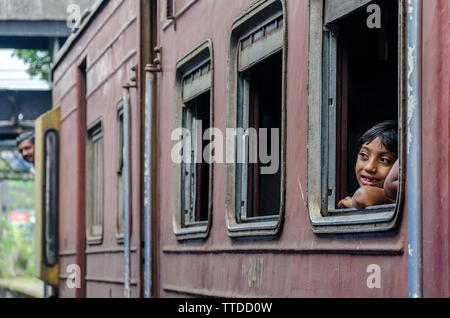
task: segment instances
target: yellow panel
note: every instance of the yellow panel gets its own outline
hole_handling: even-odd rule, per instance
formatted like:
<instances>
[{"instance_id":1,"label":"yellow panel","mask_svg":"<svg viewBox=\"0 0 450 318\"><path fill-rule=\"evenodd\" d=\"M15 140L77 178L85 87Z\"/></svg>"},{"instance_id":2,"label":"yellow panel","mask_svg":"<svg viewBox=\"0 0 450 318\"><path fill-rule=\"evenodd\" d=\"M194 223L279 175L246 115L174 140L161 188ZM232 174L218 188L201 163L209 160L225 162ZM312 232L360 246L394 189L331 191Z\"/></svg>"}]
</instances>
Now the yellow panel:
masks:
<instances>
[{"instance_id":1,"label":"yellow panel","mask_svg":"<svg viewBox=\"0 0 450 318\"><path fill-rule=\"evenodd\" d=\"M42 199L43 177L43 154L44 138L45 132L49 129L53 129L59 132L60 128L60 108L56 108L39 117L35 123L35 206L36 216L35 239L35 249L36 253L35 258L35 276L52 286L58 287L59 266L58 264L52 267L49 267L44 264L42 257L42 239L43 235L42 222Z\"/></svg>"}]
</instances>

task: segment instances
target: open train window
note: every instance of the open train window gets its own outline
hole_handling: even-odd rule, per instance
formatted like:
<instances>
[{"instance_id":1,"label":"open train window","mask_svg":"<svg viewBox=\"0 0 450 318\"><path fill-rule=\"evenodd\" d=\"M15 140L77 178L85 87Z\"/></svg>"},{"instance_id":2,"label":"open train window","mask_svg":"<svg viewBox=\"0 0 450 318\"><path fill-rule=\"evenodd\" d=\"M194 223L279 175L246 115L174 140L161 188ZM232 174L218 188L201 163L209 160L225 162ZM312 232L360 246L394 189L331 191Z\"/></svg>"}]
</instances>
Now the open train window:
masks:
<instances>
[{"instance_id":1,"label":"open train window","mask_svg":"<svg viewBox=\"0 0 450 318\"><path fill-rule=\"evenodd\" d=\"M234 150L235 160L231 163L227 161L227 216L228 234L233 237L241 236L272 235L279 233L284 212L285 130L285 99L286 25L283 1L260 1L235 22L232 29L230 46L228 114L227 119L227 152ZM228 128L234 129L234 136L230 135Z\"/></svg>"},{"instance_id":2,"label":"open train window","mask_svg":"<svg viewBox=\"0 0 450 318\"><path fill-rule=\"evenodd\" d=\"M123 151L124 121L124 117L123 104L121 101L118 106L116 125L116 192L116 214L115 231L116 239L119 244L123 244L124 234L124 199L123 195L124 191L123 164Z\"/></svg>"},{"instance_id":3,"label":"open train window","mask_svg":"<svg viewBox=\"0 0 450 318\"><path fill-rule=\"evenodd\" d=\"M203 160L198 160L198 156L202 156L202 151L198 149L205 149L205 139L196 135L199 134L203 135L210 126L210 92L208 91L187 102L183 108L182 123L182 127L188 131L190 136L189 140L190 144L182 150L185 151L190 151L190 161L182 163L182 169L181 173L182 185L181 197L183 214L182 218L184 227L194 224L200 224L208 221L209 191L209 164ZM202 148L197 147L197 140L202 140ZM202 127L197 127L201 124Z\"/></svg>"},{"instance_id":4,"label":"open train window","mask_svg":"<svg viewBox=\"0 0 450 318\"><path fill-rule=\"evenodd\" d=\"M213 120L213 66L211 41L207 40L179 60L177 64L175 90L175 127L181 131L179 138L181 146L179 154L182 160L174 160L175 170L174 179L175 192L177 196L174 207L174 232L179 240L191 239L206 238L209 232L211 222L212 204L211 198L212 194L212 164L210 164L210 157L206 158L206 149L212 137L210 133Z\"/></svg>"},{"instance_id":5,"label":"open train window","mask_svg":"<svg viewBox=\"0 0 450 318\"><path fill-rule=\"evenodd\" d=\"M400 177L404 169L405 110L403 81L404 71L404 34L403 1L380 0L376 1L359 1L323 0L310 2L310 36L308 169L308 207L313 230L318 233L379 231L392 229L396 225L403 195L403 181L401 177L397 203L368 207L364 210L348 209L338 209L338 202L348 196L352 196L359 187L355 173L355 166L358 153L357 146L358 140L365 131L383 121L392 120L398 123L398 156L400 163Z\"/></svg>"},{"instance_id":6,"label":"open train window","mask_svg":"<svg viewBox=\"0 0 450 318\"><path fill-rule=\"evenodd\" d=\"M88 127L87 153L86 168L87 169L86 178L86 235L88 244L99 244L102 242L103 232L103 184L103 161L104 163L103 134L102 122L100 118Z\"/></svg>"}]
</instances>

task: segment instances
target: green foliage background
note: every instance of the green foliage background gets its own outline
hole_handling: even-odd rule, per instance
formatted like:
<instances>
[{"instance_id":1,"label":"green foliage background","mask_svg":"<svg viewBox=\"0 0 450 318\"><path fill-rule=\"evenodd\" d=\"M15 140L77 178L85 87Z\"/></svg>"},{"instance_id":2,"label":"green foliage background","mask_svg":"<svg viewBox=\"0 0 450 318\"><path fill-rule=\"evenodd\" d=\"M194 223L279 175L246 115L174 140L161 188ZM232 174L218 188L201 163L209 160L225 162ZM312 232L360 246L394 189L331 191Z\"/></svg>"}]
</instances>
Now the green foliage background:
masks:
<instances>
[{"instance_id":1,"label":"green foliage background","mask_svg":"<svg viewBox=\"0 0 450 318\"><path fill-rule=\"evenodd\" d=\"M13 57L17 57L25 63L28 67L27 73L34 77L36 76L45 81L50 82L51 58L48 51L42 51L34 50L22 49L20 50L15 50L12 55Z\"/></svg>"},{"instance_id":2,"label":"green foliage background","mask_svg":"<svg viewBox=\"0 0 450 318\"><path fill-rule=\"evenodd\" d=\"M34 182L22 180L0 180L0 278L25 277L32 277L34 274L34 256L35 252L34 239ZM51 58L47 51L43 51L22 49L13 51L12 56L20 59L28 66L27 73L32 76L50 82ZM10 223L9 219L10 213L15 210L24 210L29 211L29 221L25 224L19 225ZM0 170L10 169L10 166L0 159Z\"/></svg>"},{"instance_id":3,"label":"green foliage background","mask_svg":"<svg viewBox=\"0 0 450 318\"><path fill-rule=\"evenodd\" d=\"M21 277L34 275L34 223L29 222L20 226L9 222L9 216L12 210L25 210L30 211L30 218L34 219L34 207L33 182L19 181L0 181L4 183L3 186L4 191L0 193L2 205L0 212L0 278Z\"/></svg>"}]
</instances>

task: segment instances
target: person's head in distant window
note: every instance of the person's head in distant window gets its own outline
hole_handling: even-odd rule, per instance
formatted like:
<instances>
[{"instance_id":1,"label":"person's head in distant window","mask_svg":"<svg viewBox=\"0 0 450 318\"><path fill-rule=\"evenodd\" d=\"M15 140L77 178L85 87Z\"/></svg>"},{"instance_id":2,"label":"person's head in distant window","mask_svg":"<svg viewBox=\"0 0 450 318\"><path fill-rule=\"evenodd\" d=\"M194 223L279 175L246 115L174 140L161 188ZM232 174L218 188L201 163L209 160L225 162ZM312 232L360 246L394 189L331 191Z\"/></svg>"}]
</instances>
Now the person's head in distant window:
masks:
<instances>
[{"instance_id":1,"label":"person's head in distant window","mask_svg":"<svg viewBox=\"0 0 450 318\"><path fill-rule=\"evenodd\" d=\"M35 149L34 142L34 134L31 132L26 132L28 133L24 133L17 137L16 141L19 152L25 161L29 162L34 164L34 153Z\"/></svg>"},{"instance_id":2,"label":"person's head in distant window","mask_svg":"<svg viewBox=\"0 0 450 318\"><path fill-rule=\"evenodd\" d=\"M358 155L355 170L356 176L360 187L355 193L353 197L347 197L339 202L338 207L343 208L352 208L363 209L368 206L386 204L391 202L384 194L383 186L387 177L398 157L398 141L397 124L393 121L385 121L373 127L361 136L357 145Z\"/></svg>"}]
</instances>

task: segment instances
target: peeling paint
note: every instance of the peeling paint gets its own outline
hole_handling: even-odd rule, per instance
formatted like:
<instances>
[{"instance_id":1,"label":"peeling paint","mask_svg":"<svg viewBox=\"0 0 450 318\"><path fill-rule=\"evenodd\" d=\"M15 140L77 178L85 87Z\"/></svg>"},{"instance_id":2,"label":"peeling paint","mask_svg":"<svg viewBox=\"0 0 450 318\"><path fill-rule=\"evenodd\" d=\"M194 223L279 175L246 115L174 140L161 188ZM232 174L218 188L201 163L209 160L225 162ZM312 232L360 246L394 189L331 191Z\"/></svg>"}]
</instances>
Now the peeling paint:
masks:
<instances>
[{"instance_id":1,"label":"peeling paint","mask_svg":"<svg viewBox=\"0 0 450 318\"><path fill-rule=\"evenodd\" d=\"M301 195L306 211L307 209L307 204L305 198L305 197L299 177L297 177L298 182Z\"/></svg>"},{"instance_id":2,"label":"peeling paint","mask_svg":"<svg viewBox=\"0 0 450 318\"><path fill-rule=\"evenodd\" d=\"M420 30L421 0L410 0L408 3L408 45L407 56L408 62L407 97L408 101L407 120L407 126L408 135L407 140L408 170L408 191L410 194L408 197L408 284L409 296L415 298L421 297L422 289L422 263L421 258L422 248L421 235L422 231L421 190L421 168L420 164L421 156L421 110L420 106L421 100L421 40Z\"/></svg>"},{"instance_id":3,"label":"peeling paint","mask_svg":"<svg viewBox=\"0 0 450 318\"><path fill-rule=\"evenodd\" d=\"M150 231L151 223L150 225L151 191L150 169L151 133L151 117L152 103L153 75L146 71L145 94L145 109L144 120L145 124L144 128L145 132L144 169L144 242L144 298L150 298L152 290L151 273L151 235Z\"/></svg>"},{"instance_id":4,"label":"peeling paint","mask_svg":"<svg viewBox=\"0 0 450 318\"><path fill-rule=\"evenodd\" d=\"M414 8L411 4L411 2L408 7L408 13L410 22L411 21L413 21Z\"/></svg>"},{"instance_id":5,"label":"peeling paint","mask_svg":"<svg viewBox=\"0 0 450 318\"><path fill-rule=\"evenodd\" d=\"M262 281L264 264L264 259L259 257L255 258L249 258L248 264L242 263L242 279L248 283L248 287L250 288L260 289L262 285Z\"/></svg>"},{"instance_id":6,"label":"peeling paint","mask_svg":"<svg viewBox=\"0 0 450 318\"><path fill-rule=\"evenodd\" d=\"M408 129L407 138L408 138L407 143L407 154L410 155L410 146L414 136L411 131L411 121L413 117L418 105L418 101L415 92L415 87L411 83L412 76L416 70L415 66L417 57L417 50L416 46L408 46L408 85L407 90L408 96L407 119L407 125Z\"/></svg>"}]
</instances>

